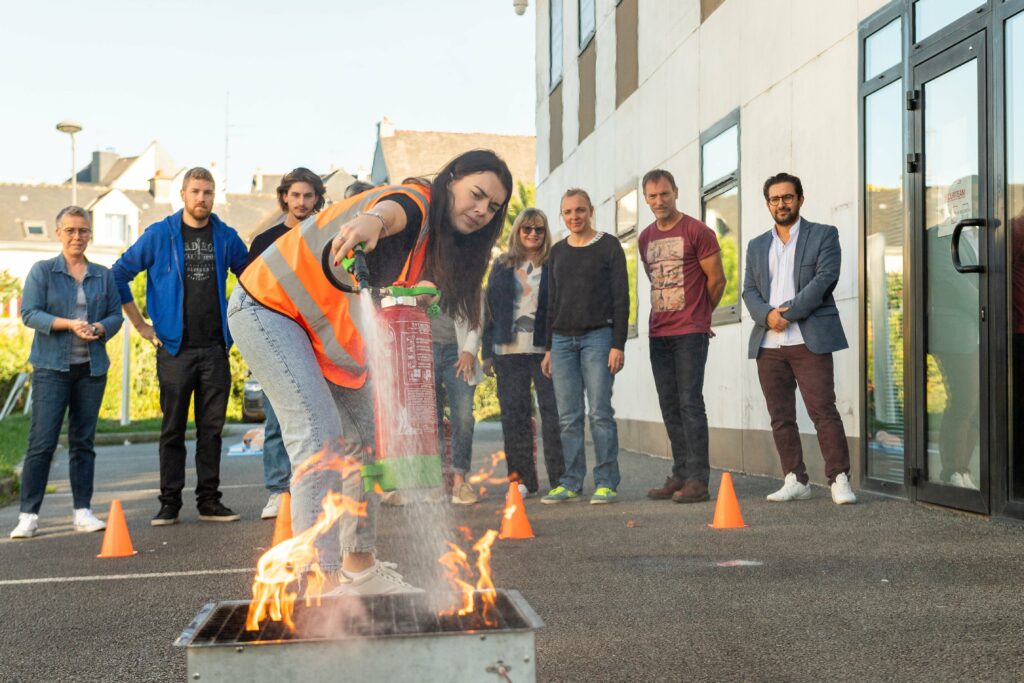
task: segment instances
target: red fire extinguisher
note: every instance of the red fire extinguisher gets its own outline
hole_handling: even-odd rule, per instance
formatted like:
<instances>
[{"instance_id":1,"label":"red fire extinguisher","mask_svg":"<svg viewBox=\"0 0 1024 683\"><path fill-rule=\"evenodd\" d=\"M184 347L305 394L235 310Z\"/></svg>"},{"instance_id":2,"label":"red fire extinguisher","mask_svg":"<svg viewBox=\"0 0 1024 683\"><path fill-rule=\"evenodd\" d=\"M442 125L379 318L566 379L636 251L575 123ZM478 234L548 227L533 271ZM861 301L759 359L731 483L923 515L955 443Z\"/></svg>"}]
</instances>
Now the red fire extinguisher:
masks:
<instances>
[{"instance_id":1,"label":"red fire extinguisher","mask_svg":"<svg viewBox=\"0 0 1024 683\"><path fill-rule=\"evenodd\" d=\"M378 352L383 360L381 376L373 378L375 399L377 462L363 468L363 477L369 489L375 480L383 490L430 488L442 486L442 476L438 445L432 340L429 317L417 305L415 296L424 291L390 288L390 296L383 297L378 315L379 327Z\"/></svg>"}]
</instances>

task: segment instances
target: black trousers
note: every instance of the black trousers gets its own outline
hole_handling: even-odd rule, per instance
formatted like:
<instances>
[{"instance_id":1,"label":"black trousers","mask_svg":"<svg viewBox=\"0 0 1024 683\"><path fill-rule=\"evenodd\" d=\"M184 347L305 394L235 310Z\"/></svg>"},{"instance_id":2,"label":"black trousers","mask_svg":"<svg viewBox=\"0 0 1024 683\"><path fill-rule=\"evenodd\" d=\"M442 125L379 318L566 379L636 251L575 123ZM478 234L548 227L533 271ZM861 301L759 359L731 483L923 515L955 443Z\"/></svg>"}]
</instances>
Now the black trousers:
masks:
<instances>
[{"instance_id":1,"label":"black trousers","mask_svg":"<svg viewBox=\"0 0 1024 683\"><path fill-rule=\"evenodd\" d=\"M672 476L683 481L697 480L707 486L709 482L709 429L703 394L705 370L709 347L708 334L694 333L682 335L650 338L650 359L661 411L670 441L673 459Z\"/></svg>"},{"instance_id":2,"label":"black trousers","mask_svg":"<svg viewBox=\"0 0 1024 683\"><path fill-rule=\"evenodd\" d=\"M501 410L506 459L509 475L518 477L530 492L536 492L539 487L533 452L531 381L536 389L541 417L545 465L551 488L557 487L564 471L564 463L559 426L559 420L552 380L544 376L540 369L543 356L539 354L495 355L494 364L497 381L497 393Z\"/></svg>"},{"instance_id":3,"label":"black trousers","mask_svg":"<svg viewBox=\"0 0 1024 683\"><path fill-rule=\"evenodd\" d=\"M196 500L198 505L220 499L219 484L219 472L222 444L222 434L230 388L230 370L226 349L220 345L208 347L182 347L177 356L173 356L162 347L158 350L157 371L160 387L160 401L163 414L160 442L160 502L180 509L185 478L186 456L186 430L190 404L194 394L197 437L195 465L197 475Z\"/></svg>"}]
</instances>

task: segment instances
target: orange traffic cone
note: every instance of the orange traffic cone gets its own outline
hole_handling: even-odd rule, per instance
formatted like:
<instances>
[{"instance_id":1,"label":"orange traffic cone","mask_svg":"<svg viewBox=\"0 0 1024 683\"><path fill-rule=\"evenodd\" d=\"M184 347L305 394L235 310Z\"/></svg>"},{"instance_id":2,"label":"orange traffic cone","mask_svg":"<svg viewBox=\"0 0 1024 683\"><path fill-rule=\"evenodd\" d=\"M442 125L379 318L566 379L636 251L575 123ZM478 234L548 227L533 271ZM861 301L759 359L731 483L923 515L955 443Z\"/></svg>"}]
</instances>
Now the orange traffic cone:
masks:
<instances>
[{"instance_id":1,"label":"orange traffic cone","mask_svg":"<svg viewBox=\"0 0 1024 683\"><path fill-rule=\"evenodd\" d=\"M114 499L111 504L107 520L107 524L101 547L101 551L97 558L113 558L128 557L138 553L133 548L123 512L122 505L119 499Z\"/></svg>"},{"instance_id":2,"label":"orange traffic cone","mask_svg":"<svg viewBox=\"0 0 1024 683\"><path fill-rule=\"evenodd\" d=\"M719 488L713 521L709 526L716 529L746 528L739 508L730 473L724 471Z\"/></svg>"},{"instance_id":3,"label":"orange traffic cone","mask_svg":"<svg viewBox=\"0 0 1024 683\"><path fill-rule=\"evenodd\" d=\"M524 503L516 481L511 481L506 498L506 505L499 536L502 539L526 539L535 538L526 514Z\"/></svg>"},{"instance_id":4,"label":"orange traffic cone","mask_svg":"<svg viewBox=\"0 0 1024 683\"><path fill-rule=\"evenodd\" d=\"M290 492L285 492L281 494L272 542L272 547L293 537L292 527L290 503Z\"/></svg>"}]
</instances>

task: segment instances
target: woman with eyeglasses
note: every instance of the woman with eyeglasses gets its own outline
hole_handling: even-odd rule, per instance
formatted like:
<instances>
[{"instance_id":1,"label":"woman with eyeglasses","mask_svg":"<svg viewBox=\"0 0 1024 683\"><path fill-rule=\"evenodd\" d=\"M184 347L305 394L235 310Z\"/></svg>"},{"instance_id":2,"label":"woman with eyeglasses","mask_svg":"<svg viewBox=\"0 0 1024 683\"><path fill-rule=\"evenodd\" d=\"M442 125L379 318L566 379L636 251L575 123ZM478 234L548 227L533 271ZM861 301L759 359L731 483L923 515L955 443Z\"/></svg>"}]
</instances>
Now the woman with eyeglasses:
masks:
<instances>
[{"instance_id":1,"label":"woman with eyeglasses","mask_svg":"<svg viewBox=\"0 0 1024 683\"><path fill-rule=\"evenodd\" d=\"M95 454L93 443L109 362L105 347L107 340L117 333L122 323L121 305L112 274L108 268L89 262L85 255L92 233L89 215L82 207L70 206L61 210L56 219L57 234L62 246L61 255L38 262L30 270L23 292L22 317L24 324L35 330L29 361L33 367L31 424L21 483L19 521L10 538L32 538L38 530L38 515L47 484L51 463L66 413L68 417L69 474L74 509L73 526L76 531L92 532L104 529L106 524L91 512Z\"/></svg>"},{"instance_id":2,"label":"woman with eyeglasses","mask_svg":"<svg viewBox=\"0 0 1024 683\"><path fill-rule=\"evenodd\" d=\"M564 467L559 429L559 420L552 380L541 372L541 363L544 357L547 331L548 271L546 265L551 243L546 215L539 209L527 208L516 217L510 236L507 251L495 260L490 271L486 296L488 314L483 333L483 367L486 374L497 377L497 392L501 411L507 466L510 479L517 480L524 496L538 491L538 477L533 456L533 443L531 381L536 392L541 412L545 463L551 488L558 486Z\"/></svg>"}]
</instances>

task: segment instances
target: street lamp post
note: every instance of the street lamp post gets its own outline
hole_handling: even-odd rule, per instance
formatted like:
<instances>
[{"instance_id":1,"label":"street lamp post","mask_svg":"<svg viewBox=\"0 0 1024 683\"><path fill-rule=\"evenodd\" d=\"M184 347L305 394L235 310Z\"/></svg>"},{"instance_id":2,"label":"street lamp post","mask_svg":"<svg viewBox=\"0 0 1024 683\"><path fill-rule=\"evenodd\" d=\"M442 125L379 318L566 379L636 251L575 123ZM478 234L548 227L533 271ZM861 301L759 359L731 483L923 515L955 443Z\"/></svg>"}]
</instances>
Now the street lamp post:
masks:
<instances>
[{"instance_id":1,"label":"street lamp post","mask_svg":"<svg viewBox=\"0 0 1024 683\"><path fill-rule=\"evenodd\" d=\"M56 125L56 129L61 132L69 134L71 139L71 173L72 195L71 204L77 206L77 182L75 134L82 130L82 126L69 118L60 122Z\"/></svg>"}]
</instances>

